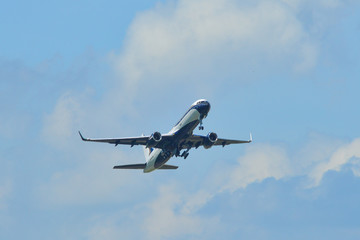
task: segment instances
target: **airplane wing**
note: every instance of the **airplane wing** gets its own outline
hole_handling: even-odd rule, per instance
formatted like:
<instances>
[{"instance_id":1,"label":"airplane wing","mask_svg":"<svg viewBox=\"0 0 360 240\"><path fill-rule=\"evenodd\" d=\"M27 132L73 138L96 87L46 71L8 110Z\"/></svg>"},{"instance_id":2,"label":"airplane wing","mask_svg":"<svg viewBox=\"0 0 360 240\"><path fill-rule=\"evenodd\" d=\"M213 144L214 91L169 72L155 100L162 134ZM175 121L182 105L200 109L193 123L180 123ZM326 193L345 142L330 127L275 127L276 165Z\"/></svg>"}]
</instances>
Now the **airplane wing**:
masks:
<instances>
[{"instance_id":1,"label":"airplane wing","mask_svg":"<svg viewBox=\"0 0 360 240\"><path fill-rule=\"evenodd\" d=\"M115 144L115 146L120 145L118 144L124 145L128 145L132 146L137 145L146 145L148 141L150 136L131 137L125 138L95 138L97 139L85 138L83 137L80 131L79 132L80 137L83 141L98 142L102 142L106 143ZM172 135L162 135L162 139L161 140L156 146L156 148L164 148L170 140L171 142Z\"/></svg>"},{"instance_id":2,"label":"airplane wing","mask_svg":"<svg viewBox=\"0 0 360 240\"><path fill-rule=\"evenodd\" d=\"M236 140L226 139L218 138L216 142L215 141L214 145L221 145L223 146L233 144L237 144L248 143L252 142L251 138L250 140Z\"/></svg>"},{"instance_id":3,"label":"airplane wing","mask_svg":"<svg viewBox=\"0 0 360 240\"><path fill-rule=\"evenodd\" d=\"M131 164L129 165L124 165L114 166L113 169L144 169L146 166L146 164ZM163 169L167 170L172 169L177 169L178 167L179 166L167 165L166 164L162 166L158 169Z\"/></svg>"},{"instance_id":4,"label":"airplane wing","mask_svg":"<svg viewBox=\"0 0 360 240\"><path fill-rule=\"evenodd\" d=\"M205 141L207 140L207 136L193 135L192 135L185 140L183 145L184 145L183 149L187 148L189 146L198 148L197 147L204 145ZM224 147L226 145L234 144L251 143L252 141L252 136L250 132L250 139L248 140L235 140L229 139L217 138L217 139L213 145L213 146L217 146L220 145Z\"/></svg>"}]
</instances>

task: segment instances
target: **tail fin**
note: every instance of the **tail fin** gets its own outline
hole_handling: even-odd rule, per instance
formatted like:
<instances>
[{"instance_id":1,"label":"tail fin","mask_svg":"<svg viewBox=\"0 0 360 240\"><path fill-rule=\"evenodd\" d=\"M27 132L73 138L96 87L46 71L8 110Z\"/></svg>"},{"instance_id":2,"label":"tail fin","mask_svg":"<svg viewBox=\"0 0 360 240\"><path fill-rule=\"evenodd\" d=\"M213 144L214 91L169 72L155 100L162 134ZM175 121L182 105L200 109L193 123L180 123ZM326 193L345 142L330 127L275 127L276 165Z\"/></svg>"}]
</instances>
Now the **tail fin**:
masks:
<instances>
[{"instance_id":1,"label":"tail fin","mask_svg":"<svg viewBox=\"0 0 360 240\"><path fill-rule=\"evenodd\" d=\"M146 162L147 162L149 158L151 153L153 150L153 148L148 148L144 146L143 145L143 149ZM144 134L141 135L144 136Z\"/></svg>"},{"instance_id":2,"label":"tail fin","mask_svg":"<svg viewBox=\"0 0 360 240\"><path fill-rule=\"evenodd\" d=\"M151 153L153 150L153 148L146 148L144 145L143 148L144 154L146 161L150 158Z\"/></svg>"}]
</instances>

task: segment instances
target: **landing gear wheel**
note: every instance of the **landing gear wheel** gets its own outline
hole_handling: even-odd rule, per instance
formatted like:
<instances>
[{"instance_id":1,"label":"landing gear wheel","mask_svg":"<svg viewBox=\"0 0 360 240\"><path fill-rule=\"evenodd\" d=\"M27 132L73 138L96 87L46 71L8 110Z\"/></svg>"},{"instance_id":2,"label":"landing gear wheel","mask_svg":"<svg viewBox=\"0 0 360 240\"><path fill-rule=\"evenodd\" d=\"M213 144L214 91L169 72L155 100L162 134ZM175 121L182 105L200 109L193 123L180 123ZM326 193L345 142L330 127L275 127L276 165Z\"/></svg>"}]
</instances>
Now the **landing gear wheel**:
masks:
<instances>
[{"instance_id":1,"label":"landing gear wheel","mask_svg":"<svg viewBox=\"0 0 360 240\"><path fill-rule=\"evenodd\" d=\"M204 129L202 120L202 116L201 118L200 116L199 121L200 127L199 125L199 130L203 130Z\"/></svg>"},{"instance_id":2,"label":"landing gear wheel","mask_svg":"<svg viewBox=\"0 0 360 240\"><path fill-rule=\"evenodd\" d=\"M178 149L176 149L175 154L176 157L180 156L180 150Z\"/></svg>"}]
</instances>

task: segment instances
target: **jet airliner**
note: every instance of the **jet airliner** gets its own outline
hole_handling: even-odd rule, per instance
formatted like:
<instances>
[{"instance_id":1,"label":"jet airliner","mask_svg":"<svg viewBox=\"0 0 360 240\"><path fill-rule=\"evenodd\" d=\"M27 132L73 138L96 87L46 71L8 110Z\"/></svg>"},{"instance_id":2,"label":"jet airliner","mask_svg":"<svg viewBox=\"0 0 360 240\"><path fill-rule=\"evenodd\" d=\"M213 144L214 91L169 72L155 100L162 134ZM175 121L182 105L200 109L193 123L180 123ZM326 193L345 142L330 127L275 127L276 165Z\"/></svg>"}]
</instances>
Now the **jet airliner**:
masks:
<instances>
[{"instance_id":1,"label":"jet airliner","mask_svg":"<svg viewBox=\"0 0 360 240\"><path fill-rule=\"evenodd\" d=\"M142 169L144 173L152 172L157 169L177 169L179 166L167 165L166 163L172 156L187 158L191 148L197 148L202 145L205 149L220 145L224 147L225 145L234 144L248 143L252 142L252 137L250 133L250 140L235 140L219 138L215 132L209 132L206 136L202 136L193 134L193 130L199 125L199 130L204 130L202 119L206 118L210 109L210 103L204 99L200 99L193 103L188 110L173 128L166 134L162 134L159 132L155 132L149 136L145 136L124 138L112 138L96 139L84 138L80 131L79 132L80 136L83 141L102 142L113 144L116 146L120 144L129 145L132 147L135 145L141 145L144 147L144 151L146 162L141 164L135 164L114 166L114 169Z\"/></svg>"}]
</instances>

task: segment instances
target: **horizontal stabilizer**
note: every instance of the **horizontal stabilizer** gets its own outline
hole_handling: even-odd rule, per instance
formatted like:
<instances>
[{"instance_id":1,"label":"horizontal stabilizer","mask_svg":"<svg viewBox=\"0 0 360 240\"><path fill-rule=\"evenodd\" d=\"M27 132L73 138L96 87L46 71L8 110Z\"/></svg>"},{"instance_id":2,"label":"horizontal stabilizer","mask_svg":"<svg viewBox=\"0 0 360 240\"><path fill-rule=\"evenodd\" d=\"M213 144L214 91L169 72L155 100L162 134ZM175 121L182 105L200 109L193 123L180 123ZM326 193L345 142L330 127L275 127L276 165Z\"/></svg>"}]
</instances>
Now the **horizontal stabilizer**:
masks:
<instances>
[{"instance_id":1,"label":"horizontal stabilizer","mask_svg":"<svg viewBox=\"0 0 360 240\"><path fill-rule=\"evenodd\" d=\"M145 169L146 165L145 163L143 164L136 164L124 165L114 166L113 169ZM177 169L178 167L179 166L168 165L164 165L159 168L160 169Z\"/></svg>"},{"instance_id":2,"label":"horizontal stabilizer","mask_svg":"<svg viewBox=\"0 0 360 240\"><path fill-rule=\"evenodd\" d=\"M178 167L179 166L168 165L164 165L159 168L160 169L177 169Z\"/></svg>"},{"instance_id":3,"label":"horizontal stabilizer","mask_svg":"<svg viewBox=\"0 0 360 240\"><path fill-rule=\"evenodd\" d=\"M146 166L145 162L144 164L137 164L123 165L115 166L112 168L117 169L144 169Z\"/></svg>"}]
</instances>

